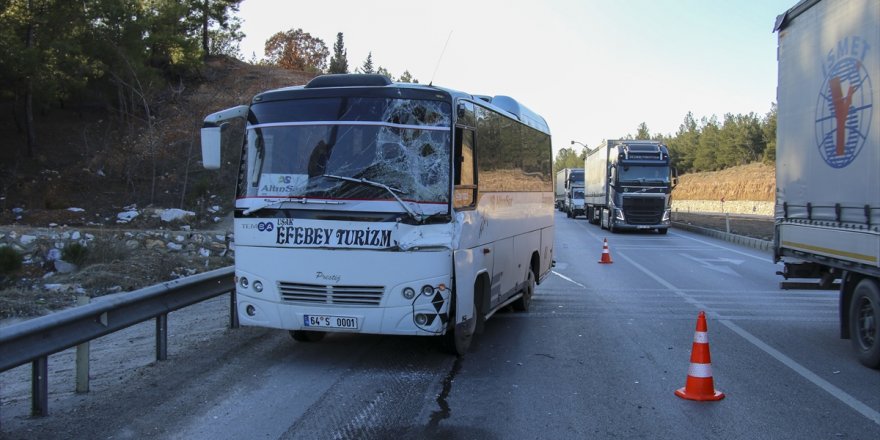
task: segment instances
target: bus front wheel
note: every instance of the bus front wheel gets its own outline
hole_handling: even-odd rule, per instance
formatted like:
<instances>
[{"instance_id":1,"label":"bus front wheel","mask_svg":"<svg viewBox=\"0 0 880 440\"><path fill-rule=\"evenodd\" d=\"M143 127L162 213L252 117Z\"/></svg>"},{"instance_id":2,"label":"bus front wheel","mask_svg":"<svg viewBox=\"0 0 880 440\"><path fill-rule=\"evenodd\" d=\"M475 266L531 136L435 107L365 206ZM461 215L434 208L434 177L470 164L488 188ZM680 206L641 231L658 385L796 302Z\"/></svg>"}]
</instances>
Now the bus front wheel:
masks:
<instances>
[{"instance_id":1,"label":"bus front wheel","mask_svg":"<svg viewBox=\"0 0 880 440\"><path fill-rule=\"evenodd\" d=\"M478 317L482 317L477 300L476 295L474 295L474 317L464 322L455 324L456 314L455 310L451 311L450 316L449 327L446 332L442 337L442 345L444 350L457 356L464 356L469 349L477 328Z\"/></svg>"}]
</instances>

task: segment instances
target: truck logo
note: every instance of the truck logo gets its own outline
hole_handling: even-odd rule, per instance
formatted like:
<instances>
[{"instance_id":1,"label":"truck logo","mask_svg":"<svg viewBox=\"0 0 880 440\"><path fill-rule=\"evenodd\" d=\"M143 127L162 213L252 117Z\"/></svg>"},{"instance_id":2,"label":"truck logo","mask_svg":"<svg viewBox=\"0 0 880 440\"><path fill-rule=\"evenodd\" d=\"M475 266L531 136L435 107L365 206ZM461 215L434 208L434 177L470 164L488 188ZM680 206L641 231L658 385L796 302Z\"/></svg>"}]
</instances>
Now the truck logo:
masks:
<instances>
[{"instance_id":1,"label":"truck logo","mask_svg":"<svg viewBox=\"0 0 880 440\"><path fill-rule=\"evenodd\" d=\"M816 108L815 121L816 140L819 152L827 164L834 168L844 168L854 161L862 149L868 136L873 108L871 79L863 62L869 50L874 49L864 38L854 36L842 39L829 51L822 65L825 79L819 92Z\"/></svg>"}]
</instances>

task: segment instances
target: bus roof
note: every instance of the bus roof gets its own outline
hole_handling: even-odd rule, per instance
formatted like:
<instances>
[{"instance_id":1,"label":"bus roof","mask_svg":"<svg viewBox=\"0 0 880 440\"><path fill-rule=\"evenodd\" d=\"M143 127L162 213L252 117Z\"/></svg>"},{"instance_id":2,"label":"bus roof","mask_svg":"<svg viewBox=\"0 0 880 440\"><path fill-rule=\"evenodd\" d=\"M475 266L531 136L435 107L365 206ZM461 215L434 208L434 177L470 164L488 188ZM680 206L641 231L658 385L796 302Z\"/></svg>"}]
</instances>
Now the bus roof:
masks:
<instances>
[{"instance_id":1,"label":"bus roof","mask_svg":"<svg viewBox=\"0 0 880 440\"><path fill-rule=\"evenodd\" d=\"M392 82L387 76L375 74L332 74L315 77L304 86L293 86L264 91L254 97L253 102L258 102L269 99L289 99L293 94L298 95L305 92L339 88L355 88L366 89L389 88L405 89L426 92L442 92L444 96L471 99L502 114L509 116L533 128L548 134L550 133L549 128L544 118L509 96L501 95L493 97L482 95L473 95L451 89L436 86L413 83L400 83Z\"/></svg>"}]
</instances>

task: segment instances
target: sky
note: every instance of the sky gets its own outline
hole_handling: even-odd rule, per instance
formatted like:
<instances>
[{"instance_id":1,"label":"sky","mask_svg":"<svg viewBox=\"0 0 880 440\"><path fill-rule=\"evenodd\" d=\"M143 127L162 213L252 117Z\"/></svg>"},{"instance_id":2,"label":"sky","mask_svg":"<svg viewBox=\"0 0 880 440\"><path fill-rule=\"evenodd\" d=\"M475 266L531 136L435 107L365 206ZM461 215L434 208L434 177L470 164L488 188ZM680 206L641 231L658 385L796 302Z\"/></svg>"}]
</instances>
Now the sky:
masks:
<instances>
[{"instance_id":1,"label":"sky","mask_svg":"<svg viewBox=\"0 0 880 440\"><path fill-rule=\"evenodd\" d=\"M240 46L244 59L262 58L265 41L275 32L300 29L324 41L332 55L337 33L342 32L350 71L361 66L371 52L374 67L384 66L395 77L407 70L419 81L472 94L510 96L544 117L552 133L554 155L562 148L583 148L571 140L595 148L601 141L636 133L639 123L646 123L651 133L675 134L689 111L697 118L752 113L764 116L776 100L777 66L776 61L777 35L772 32L776 17L796 4L797 0L462 0L391 2L324 0L306 2L282 0L244 0L239 12L245 37Z\"/></svg>"}]
</instances>

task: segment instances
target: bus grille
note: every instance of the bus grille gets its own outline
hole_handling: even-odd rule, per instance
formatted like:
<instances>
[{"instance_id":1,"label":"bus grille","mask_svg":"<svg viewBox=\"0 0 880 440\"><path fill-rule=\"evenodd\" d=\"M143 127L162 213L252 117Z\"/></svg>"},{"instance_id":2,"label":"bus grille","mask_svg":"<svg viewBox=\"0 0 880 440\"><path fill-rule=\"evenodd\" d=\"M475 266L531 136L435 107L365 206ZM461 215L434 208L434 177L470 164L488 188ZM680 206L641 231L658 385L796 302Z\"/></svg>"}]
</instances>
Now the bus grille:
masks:
<instances>
[{"instance_id":1,"label":"bus grille","mask_svg":"<svg viewBox=\"0 0 880 440\"><path fill-rule=\"evenodd\" d=\"M287 282L279 282L278 288L282 301L288 302L308 304L335 305L374 306L379 306L384 292L384 286L343 286L337 285L333 286Z\"/></svg>"},{"instance_id":2,"label":"bus grille","mask_svg":"<svg viewBox=\"0 0 880 440\"><path fill-rule=\"evenodd\" d=\"M624 197L623 202L623 208L625 217L628 224L639 225L653 225L661 223L665 208L665 199L654 197Z\"/></svg>"}]
</instances>

